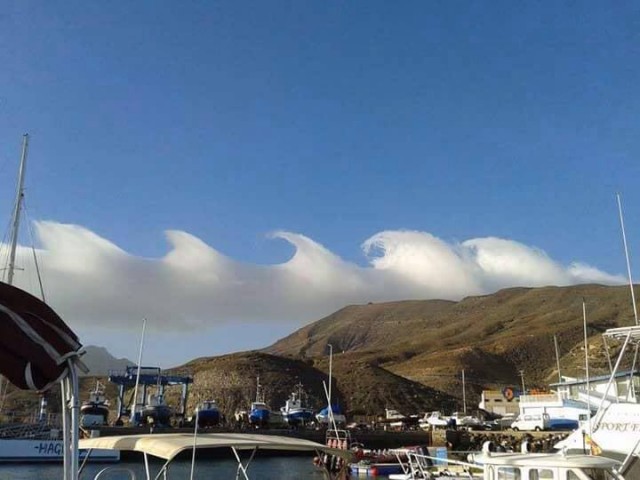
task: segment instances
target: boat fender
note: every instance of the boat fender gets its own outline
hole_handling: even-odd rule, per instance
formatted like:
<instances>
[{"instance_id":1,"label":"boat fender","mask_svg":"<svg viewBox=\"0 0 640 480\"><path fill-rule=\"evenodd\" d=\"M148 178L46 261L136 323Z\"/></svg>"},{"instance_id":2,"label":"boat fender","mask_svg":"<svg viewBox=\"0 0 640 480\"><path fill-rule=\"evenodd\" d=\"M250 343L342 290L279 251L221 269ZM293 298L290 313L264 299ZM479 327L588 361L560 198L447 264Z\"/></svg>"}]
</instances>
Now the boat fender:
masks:
<instances>
[{"instance_id":1,"label":"boat fender","mask_svg":"<svg viewBox=\"0 0 640 480\"><path fill-rule=\"evenodd\" d=\"M486 454L497 451L496 450L495 442L491 441L485 441L483 444L482 448L482 452Z\"/></svg>"}]
</instances>

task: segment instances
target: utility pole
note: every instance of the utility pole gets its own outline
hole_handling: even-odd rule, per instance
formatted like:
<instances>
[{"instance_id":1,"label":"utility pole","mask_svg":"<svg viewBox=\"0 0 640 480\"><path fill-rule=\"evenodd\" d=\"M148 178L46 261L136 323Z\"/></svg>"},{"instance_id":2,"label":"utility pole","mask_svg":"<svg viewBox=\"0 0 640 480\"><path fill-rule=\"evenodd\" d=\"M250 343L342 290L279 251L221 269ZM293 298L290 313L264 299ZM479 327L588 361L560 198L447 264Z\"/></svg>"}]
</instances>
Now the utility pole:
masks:
<instances>
[{"instance_id":1,"label":"utility pole","mask_svg":"<svg viewBox=\"0 0 640 480\"><path fill-rule=\"evenodd\" d=\"M524 370L520 370L520 373L522 385L522 394L524 395L526 392L524 377Z\"/></svg>"},{"instance_id":2,"label":"utility pole","mask_svg":"<svg viewBox=\"0 0 640 480\"><path fill-rule=\"evenodd\" d=\"M465 378L465 371L463 368L462 373L462 384L463 390L462 388L463 398L463 412L466 416L467 411L466 406L466 397Z\"/></svg>"}]
</instances>

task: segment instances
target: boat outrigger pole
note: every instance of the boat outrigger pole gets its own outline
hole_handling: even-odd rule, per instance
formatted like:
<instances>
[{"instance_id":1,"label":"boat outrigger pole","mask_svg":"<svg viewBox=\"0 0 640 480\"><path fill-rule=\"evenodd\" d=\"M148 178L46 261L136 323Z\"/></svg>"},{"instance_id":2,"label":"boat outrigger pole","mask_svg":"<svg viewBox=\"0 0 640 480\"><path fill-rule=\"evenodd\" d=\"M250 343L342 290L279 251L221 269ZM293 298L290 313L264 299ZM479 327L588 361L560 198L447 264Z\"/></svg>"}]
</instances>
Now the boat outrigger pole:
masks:
<instances>
[{"instance_id":1,"label":"boat outrigger pole","mask_svg":"<svg viewBox=\"0 0 640 480\"><path fill-rule=\"evenodd\" d=\"M24 194L24 183L29 135L24 133L21 158L19 170L18 183L14 208L12 219L12 226L10 242L10 252L7 279L7 284L12 285L13 281L15 266L15 261L18 237L20 219L20 215Z\"/></svg>"}]
</instances>

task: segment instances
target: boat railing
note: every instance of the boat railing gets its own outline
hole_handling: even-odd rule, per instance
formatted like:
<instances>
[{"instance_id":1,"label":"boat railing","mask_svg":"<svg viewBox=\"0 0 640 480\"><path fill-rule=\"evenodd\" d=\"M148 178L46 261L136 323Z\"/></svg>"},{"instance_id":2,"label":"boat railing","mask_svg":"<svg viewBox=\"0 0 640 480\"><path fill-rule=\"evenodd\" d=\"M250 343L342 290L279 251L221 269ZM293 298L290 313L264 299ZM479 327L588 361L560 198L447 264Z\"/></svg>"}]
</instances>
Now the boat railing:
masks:
<instances>
[{"instance_id":1,"label":"boat railing","mask_svg":"<svg viewBox=\"0 0 640 480\"><path fill-rule=\"evenodd\" d=\"M129 480L136 480L136 475L134 471L129 468L120 466L110 466L101 470L95 475L94 480L98 480L105 475L109 476L114 473L123 473L128 476ZM119 475L118 478L122 478Z\"/></svg>"},{"instance_id":2,"label":"boat railing","mask_svg":"<svg viewBox=\"0 0 640 480\"><path fill-rule=\"evenodd\" d=\"M480 465L472 465L465 462L450 461L446 458L440 458L422 454L411 451L407 451L407 466L402 470L409 470L404 473L409 474L411 479L423 479L434 478L434 475L440 475L444 478L467 478L471 480L482 478L482 473L483 467ZM472 470L477 470L477 476Z\"/></svg>"},{"instance_id":3,"label":"boat railing","mask_svg":"<svg viewBox=\"0 0 640 480\"><path fill-rule=\"evenodd\" d=\"M42 422L43 423L17 423L0 426L0 438L38 439L58 439L60 436L60 430L46 423Z\"/></svg>"},{"instance_id":4,"label":"boat railing","mask_svg":"<svg viewBox=\"0 0 640 480\"><path fill-rule=\"evenodd\" d=\"M345 449L349 448L351 444L351 433L347 430L342 430L328 429L326 433L326 445L332 447L332 448Z\"/></svg>"}]
</instances>

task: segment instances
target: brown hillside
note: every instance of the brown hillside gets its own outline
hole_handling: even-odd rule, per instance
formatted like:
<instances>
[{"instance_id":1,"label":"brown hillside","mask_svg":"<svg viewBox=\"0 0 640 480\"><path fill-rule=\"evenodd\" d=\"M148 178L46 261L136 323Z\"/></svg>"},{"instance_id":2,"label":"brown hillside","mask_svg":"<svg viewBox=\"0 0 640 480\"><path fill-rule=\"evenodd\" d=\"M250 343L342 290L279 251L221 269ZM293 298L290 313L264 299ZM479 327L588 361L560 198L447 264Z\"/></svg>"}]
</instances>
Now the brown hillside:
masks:
<instances>
[{"instance_id":1,"label":"brown hillside","mask_svg":"<svg viewBox=\"0 0 640 480\"><path fill-rule=\"evenodd\" d=\"M189 371L194 377L189 404L190 411L198 402L206 398L216 398L225 414L229 415L239 408L247 408L255 396L256 377L260 376L260 383L264 386L266 400L273 409L283 406L288 396L298 382L303 384L308 395L308 405L318 410L326 405L323 382L328 385L328 375L329 365L326 357L315 359L294 359L257 352L247 352L229 355L198 359L180 367L180 372ZM384 369L345 354L334 356L332 394L334 400L352 415L382 415L385 407L397 409L408 413L421 412L446 406L450 408L455 404L455 399L448 395L394 374Z\"/></svg>"},{"instance_id":2,"label":"brown hillside","mask_svg":"<svg viewBox=\"0 0 640 480\"><path fill-rule=\"evenodd\" d=\"M519 371L524 371L526 386L544 386L557 375L553 337L558 336L562 373L579 376L584 361L577 352L582 351L583 328L582 299L586 300L589 329L594 359L598 357L599 334L606 328L633 324L633 313L628 287L609 287L597 285L582 285L573 287L510 288L491 295L464 298L459 302L425 301L395 302L347 307L280 340L264 351L295 357L314 357L326 354L326 344L333 344L334 351L344 351L396 374L457 396L462 395L461 370L465 370L468 388L477 394L483 388L508 384L520 385Z\"/></svg>"}]
</instances>

